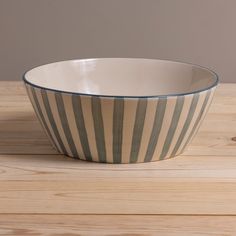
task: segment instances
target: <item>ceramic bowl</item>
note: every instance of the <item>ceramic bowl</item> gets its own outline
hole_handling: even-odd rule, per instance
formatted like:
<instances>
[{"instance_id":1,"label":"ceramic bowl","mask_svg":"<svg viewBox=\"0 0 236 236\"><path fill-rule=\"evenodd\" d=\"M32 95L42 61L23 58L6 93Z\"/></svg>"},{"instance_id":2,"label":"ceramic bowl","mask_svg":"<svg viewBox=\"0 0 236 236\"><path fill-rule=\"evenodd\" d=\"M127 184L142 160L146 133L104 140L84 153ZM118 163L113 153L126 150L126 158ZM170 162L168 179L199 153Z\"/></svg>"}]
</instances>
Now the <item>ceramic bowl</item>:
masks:
<instances>
[{"instance_id":1,"label":"ceramic bowl","mask_svg":"<svg viewBox=\"0 0 236 236\"><path fill-rule=\"evenodd\" d=\"M56 150L61 153L71 157L89 161L113 163L132 163L162 160L178 155L183 152L186 146L195 135L210 105L218 80L217 74L208 69L191 64L162 60L118 58L72 60L57 62L37 67L26 72L23 77L29 97L39 120Z\"/></svg>"}]
</instances>

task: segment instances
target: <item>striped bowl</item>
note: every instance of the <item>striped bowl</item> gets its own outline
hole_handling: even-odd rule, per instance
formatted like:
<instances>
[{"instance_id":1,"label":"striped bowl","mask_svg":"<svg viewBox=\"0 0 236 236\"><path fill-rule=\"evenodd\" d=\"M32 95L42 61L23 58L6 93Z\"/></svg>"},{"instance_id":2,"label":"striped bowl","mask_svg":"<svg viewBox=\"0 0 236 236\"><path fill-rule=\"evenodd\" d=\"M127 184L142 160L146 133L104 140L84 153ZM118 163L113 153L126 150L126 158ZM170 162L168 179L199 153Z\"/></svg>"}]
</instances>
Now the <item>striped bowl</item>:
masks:
<instances>
[{"instance_id":1,"label":"striped bowl","mask_svg":"<svg viewBox=\"0 0 236 236\"><path fill-rule=\"evenodd\" d=\"M105 58L103 59L88 59L57 62L37 67L26 72L23 77L28 94L37 116L53 146L59 152L68 156L89 161L113 163L132 163L162 160L178 155L183 152L186 146L193 138L206 114L212 100L213 95L219 79L216 74L208 69L191 64L161 60L117 58Z\"/></svg>"}]
</instances>

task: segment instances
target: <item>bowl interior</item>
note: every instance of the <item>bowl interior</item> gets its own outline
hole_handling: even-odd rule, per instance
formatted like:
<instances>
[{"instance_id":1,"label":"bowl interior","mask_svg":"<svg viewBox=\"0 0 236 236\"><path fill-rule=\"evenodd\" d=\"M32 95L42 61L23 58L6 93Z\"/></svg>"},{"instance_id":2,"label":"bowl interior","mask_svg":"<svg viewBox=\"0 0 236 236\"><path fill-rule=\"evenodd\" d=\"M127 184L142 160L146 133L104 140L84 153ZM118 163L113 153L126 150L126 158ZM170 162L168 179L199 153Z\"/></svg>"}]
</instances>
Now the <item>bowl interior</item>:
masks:
<instances>
[{"instance_id":1,"label":"bowl interior","mask_svg":"<svg viewBox=\"0 0 236 236\"><path fill-rule=\"evenodd\" d=\"M162 60L142 59L114 58L106 58L102 59L92 59L74 60L57 62L37 67L27 72L24 77L25 81L35 86L55 90L66 92L88 94L110 96L153 96L170 95L185 94L207 89L217 84L217 77L215 73L205 68L185 63L175 62Z\"/></svg>"}]
</instances>

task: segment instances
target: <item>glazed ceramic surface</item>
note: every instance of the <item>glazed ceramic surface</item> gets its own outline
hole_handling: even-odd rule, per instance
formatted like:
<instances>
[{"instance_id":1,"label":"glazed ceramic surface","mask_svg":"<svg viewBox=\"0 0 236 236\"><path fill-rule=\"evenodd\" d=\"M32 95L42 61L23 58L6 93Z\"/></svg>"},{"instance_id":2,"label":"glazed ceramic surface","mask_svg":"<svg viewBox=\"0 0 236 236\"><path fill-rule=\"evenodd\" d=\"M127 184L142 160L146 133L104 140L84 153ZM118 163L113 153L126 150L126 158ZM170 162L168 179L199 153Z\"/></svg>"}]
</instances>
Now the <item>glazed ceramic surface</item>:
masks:
<instances>
[{"instance_id":1,"label":"glazed ceramic surface","mask_svg":"<svg viewBox=\"0 0 236 236\"><path fill-rule=\"evenodd\" d=\"M90 161L116 163L127 163L146 162L166 159L180 154L195 135L210 105L218 80L215 73L202 67L184 63L160 60L115 58L106 58L104 59L91 59L66 61L53 63L37 67L25 73L24 78L28 94L37 115L42 125L53 145L59 152L72 157Z\"/></svg>"}]
</instances>

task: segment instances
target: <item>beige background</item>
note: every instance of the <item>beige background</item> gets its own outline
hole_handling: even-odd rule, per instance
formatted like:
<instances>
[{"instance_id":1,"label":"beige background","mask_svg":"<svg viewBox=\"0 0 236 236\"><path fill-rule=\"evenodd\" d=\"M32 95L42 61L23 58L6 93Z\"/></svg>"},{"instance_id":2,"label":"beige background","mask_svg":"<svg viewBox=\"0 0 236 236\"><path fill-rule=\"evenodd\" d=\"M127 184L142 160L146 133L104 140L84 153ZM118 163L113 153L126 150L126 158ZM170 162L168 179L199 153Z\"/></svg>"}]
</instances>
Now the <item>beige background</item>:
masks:
<instances>
[{"instance_id":1,"label":"beige background","mask_svg":"<svg viewBox=\"0 0 236 236\"><path fill-rule=\"evenodd\" d=\"M230 0L0 0L0 80L19 80L23 72L27 69L37 65L55 61L76 58L101 57L139 57L167 59L184 61L203 65L215 70L220 76L222 82L236 82L235 74L236 70L235 56L236 52L236 0Z\"/></svg>"}]
</instances>

